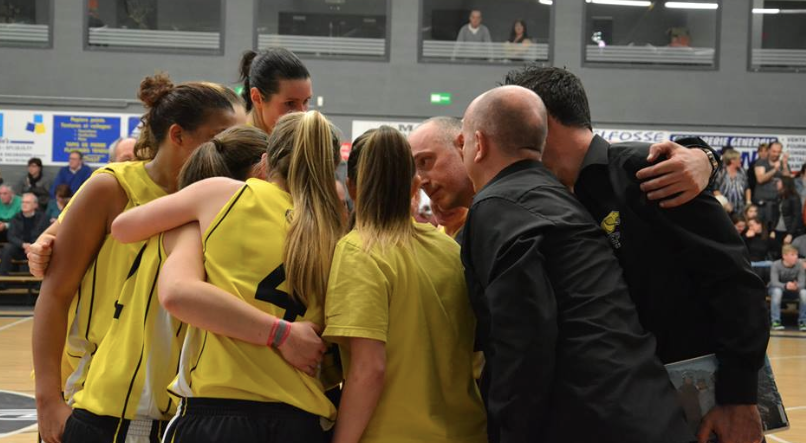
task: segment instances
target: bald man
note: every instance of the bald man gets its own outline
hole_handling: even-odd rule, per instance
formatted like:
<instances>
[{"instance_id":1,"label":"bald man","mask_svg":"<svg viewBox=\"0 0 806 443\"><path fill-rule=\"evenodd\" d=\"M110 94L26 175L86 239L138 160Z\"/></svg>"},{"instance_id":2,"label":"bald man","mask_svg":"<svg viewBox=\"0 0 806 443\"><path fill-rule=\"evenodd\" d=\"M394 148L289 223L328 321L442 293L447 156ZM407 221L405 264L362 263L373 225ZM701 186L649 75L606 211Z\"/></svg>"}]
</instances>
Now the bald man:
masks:
<instances>
[{"instance_id":1,"label":"bald man","mask_svg":"<svg viewBox=\"0 0 806 443\"><path fill-rule=\"evenodd\" d=\"M547 134L547 112L538 95L514 85L490 90L472 102L465 115L460 141L464 163L476 193L466 222L462 250L469 293L478 321L478 340L487 361L482 378L482 391L488 411L488 431L490 442L689 442L695 440L688 428L665 369L655 356L655 340L641 327L617 261L605 237L573 195L540 162Z\"/></svg>"},{"instance_id":2,"label":"bald man","mask_svg":"<svg viewBox=\"0 0 806 443\"><path fill-rule=\"evenodd\" d=\"M128 137L119 139L112 144L109 149L109 163L130 161L135 159L134 148L137 141L135 138Z\"/></svg>"}]
</instances>

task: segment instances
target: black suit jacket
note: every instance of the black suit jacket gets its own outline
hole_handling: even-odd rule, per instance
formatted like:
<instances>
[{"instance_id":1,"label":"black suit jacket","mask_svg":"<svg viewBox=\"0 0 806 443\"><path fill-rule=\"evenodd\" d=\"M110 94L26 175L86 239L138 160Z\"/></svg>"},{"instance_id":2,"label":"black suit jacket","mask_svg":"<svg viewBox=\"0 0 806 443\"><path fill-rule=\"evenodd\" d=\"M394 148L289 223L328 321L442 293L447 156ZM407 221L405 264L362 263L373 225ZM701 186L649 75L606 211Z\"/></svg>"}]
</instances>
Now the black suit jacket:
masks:
<instances>
[{"instance_id":1,"label":"black suit jacket","mask_svg":"<svg viewBox=\"0 0 806 443\"><path fill-rule=\"evenodd\" d=\"M465 227L462 248L469 293L478 321L478 340L486 359L481 389L488 409L488 431L491 442L685 442L694 441L665 369L655 355L655 340L642 328L617 261L604 234L573 195L539 162L523 161L509 166L475 196Z\"/></svg>"},{"instance_id":2,"label":"black suit jacket","mask_svg":"<svg viewBox=\"0 0 806 443\"><path fill-rule=\"evenodd\" d=\"M9 227L7 239L9 243L21 248L24 243L32 243L49 227L50 223L45 213L37 210L33 216L34 220L30 231L26 232L24 228L24 216L21 211L13 217L9 223Z\"/></svg>"}]
</instances>

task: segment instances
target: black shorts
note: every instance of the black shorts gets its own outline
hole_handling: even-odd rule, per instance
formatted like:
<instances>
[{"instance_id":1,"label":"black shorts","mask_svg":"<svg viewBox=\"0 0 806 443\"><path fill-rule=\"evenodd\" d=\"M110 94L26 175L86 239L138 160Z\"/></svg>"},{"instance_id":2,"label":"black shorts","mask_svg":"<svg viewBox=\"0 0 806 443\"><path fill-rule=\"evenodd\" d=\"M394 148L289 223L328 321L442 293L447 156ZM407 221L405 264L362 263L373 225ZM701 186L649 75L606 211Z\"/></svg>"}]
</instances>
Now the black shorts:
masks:
<instances>
[{"instance_id":1,"label":"black shorts","mask_svg":"<svg viewBox=\"0 0 806 443\"><path fill-rule=\"evenodd\" d=\"M186 398L182 402L176 418L172 420L163 439L165 443L227 443L231 442L248 443L324 443L324 432L321 426L320 417L287 404L250 401L201 398Z\"/></svg>"},{"instance_id":2,"label":"black shorts","mask_svg":"<svg viewBox=\"0 0 806 443\"><path fill-rule=\"evenodd\" d=\"M152 443L161 443L161 435L166 430L168 422L156 420L127 420L109 416L100 416L82 409L75 409L67 421L62 439L62 443L124 443L129 433L142 437L139 441L147 440Z\"/></svg>"}]
</instances>

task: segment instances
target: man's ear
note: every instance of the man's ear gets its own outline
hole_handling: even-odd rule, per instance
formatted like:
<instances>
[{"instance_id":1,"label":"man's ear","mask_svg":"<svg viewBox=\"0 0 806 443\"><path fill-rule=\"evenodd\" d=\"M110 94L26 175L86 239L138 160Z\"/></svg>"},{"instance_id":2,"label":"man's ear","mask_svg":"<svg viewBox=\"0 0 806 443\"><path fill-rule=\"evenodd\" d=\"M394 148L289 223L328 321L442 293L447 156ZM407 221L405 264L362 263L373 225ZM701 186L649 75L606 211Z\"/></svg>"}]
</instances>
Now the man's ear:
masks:
<instances>
[{"instance_id":1,"label":"man's ear","mask_svg":"<svg viewBox=\"0 0 806 443\"><path fill-rule=\"evenodd\" d=\"M462 133L460 132L455 138L453 142L454 143L454 147L458 152L460 156L460 158L464 158L463 151L464 141L464 137Z\"/></svg>"},{"instance_id":2,"label":"man's ear","mask_svg":"<svg viewBox=\"0 0 806 443\"><path fill-rule=\"evenodd\" d=\"M473 158L474 162L478 163L488 156L490 147L488 138L483 132L479 131L474 131L474 137L476 145L476 151L474 159Z\"/></svg>"}]
</instances>

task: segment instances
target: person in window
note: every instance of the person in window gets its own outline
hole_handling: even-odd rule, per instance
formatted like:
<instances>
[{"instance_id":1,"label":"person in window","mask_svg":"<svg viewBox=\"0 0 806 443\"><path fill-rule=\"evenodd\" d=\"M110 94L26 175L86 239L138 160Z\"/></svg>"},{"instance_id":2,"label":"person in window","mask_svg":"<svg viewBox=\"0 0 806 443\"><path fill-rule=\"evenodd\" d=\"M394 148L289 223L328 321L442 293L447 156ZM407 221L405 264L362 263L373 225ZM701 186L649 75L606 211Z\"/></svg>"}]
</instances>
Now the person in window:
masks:
<instances>
[{"instance_id":1,"label":"person in window","mask_svg":"<svg viewBox=\"0 0 806 443\"><path fill-rule=\"evenodd\" d=\"M455 59L457 54L465 56L478 56L479 54L473 50L473 44L486 43L492 43L491 35L489 30L486 26L481 24L482 20L482 15L481 10L473 9L469 17L469 22L459 30L452 58ZM492 58L491 47L487 51L488 56ZM472 44L468 47L467 43Z\"/></svg>"},{"instance_id":2,"label":"person in window","mask_svg":"<svg viewBox=\"0 0 806 443\"><path fill-rule=\"evenodd\" d=\"M668 29L667 33L670 40L669 47L690 47L690 34L688 28L682 27L676 27Z\"/></svg>"},{"instance_id":3,"label":"person in window","mask_svg":"<svg viewBox=\"0 0 806 443\"><path fill-rule=\"evenodd\" d=\"M776 183L780 196L780 216L776 225L776 237L785 244L790 244L794 238L800 235L804 232L804 225L802 217L802 206L799 194L795 188L795 179L786 176Z\"/></svg>"},{"instance_id":4,"label":"person in window","mask_svg":"<svg viewBox=\"0 0 806 443\"><path fill-rule=\"evenodd\" d=\"M518 19L514 22L508 39L505 45L505 51L509 60L529 60L527 53L532 42L528 34L525 20Z\"/></svg>"}]
</instances>

